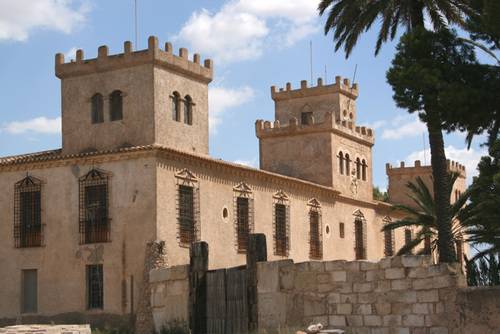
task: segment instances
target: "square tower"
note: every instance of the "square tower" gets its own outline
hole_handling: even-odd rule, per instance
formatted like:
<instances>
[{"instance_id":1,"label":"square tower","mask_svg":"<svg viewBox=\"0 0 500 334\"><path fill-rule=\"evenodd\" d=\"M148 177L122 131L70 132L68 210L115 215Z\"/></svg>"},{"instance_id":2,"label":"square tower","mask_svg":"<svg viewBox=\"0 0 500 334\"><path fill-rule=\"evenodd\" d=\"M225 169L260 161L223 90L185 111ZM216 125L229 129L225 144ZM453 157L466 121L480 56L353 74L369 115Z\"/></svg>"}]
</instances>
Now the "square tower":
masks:
<instances>
[{"instance_id":1,"label":"square tower","mask_svg":"<svg viewBox=\"0 0 500 334\"><path fill-rule=\"evenodd\" d=\"M275 122L259 120L256 123L256 134L259 139L260 161L260 168L266 170L331 187L348 196L368 200L372 200L372 147L375 143L373 130L355 125L356 117L356 99L358 95L358 84L351 85L348 79L336 78L335 84L324 85L320 78L316 87L308 87L305 80L301 82L301 88L293 90L290 83L277 91L275 87L271 87L271 94L275 104Z\"/></svg>"},{"instance_id":2,"label":"square tower","mask_svg":"<svg viewBox=\"0 0 500 334\"><path fill-rule=\"evenodd\" d=\"M108 55L108 46L100 46L97 59L84 59L83 50L77 50L76 60L65 64L63 54L57 54L55 60L56 76L61 79L63 154L74 154L89 151L98 151L115 149L125 147L157 144L188 152L208 154L208 86L213 76L213 63L208 59L200 65L200 55L195 54L191 62L188 58L188 50L181 48L178 56L173 54L171 44L166 42L164 50L159 49L157 37L149 37L148 42L148 49L133 52L131 42L124 42L124 52L116 55Z\"/></svg>"}]
</instances>

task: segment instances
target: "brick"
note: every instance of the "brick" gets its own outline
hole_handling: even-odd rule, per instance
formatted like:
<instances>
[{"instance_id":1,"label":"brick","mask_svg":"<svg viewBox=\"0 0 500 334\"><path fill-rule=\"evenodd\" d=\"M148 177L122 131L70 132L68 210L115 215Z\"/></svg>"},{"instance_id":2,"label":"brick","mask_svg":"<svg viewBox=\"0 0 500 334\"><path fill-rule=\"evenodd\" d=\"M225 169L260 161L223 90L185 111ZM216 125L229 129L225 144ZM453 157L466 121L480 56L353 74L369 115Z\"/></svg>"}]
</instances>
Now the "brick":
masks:
<instances>
[{"instance_id":1,"label":"brick","mask_svg":"<svg viewBox=\"0 0 500 334\"><path fill-rule=\"evenodd\" d=\"M391 286L392 290L405 290L410 289L412 284L411 280L407 279L399 279L397 280L391 280Z\"/></svg>"},{"instance_id":2,"label":"brick","mask_svg":"<svg viewBox=\"0 0 500 334\"><path fill-rule=\"evenodd\" d=\"M373 291L373 284L371 283L354 283L353 286L353 291L356 292L368 292Z\"/></svg>"},{"instance_id":3,"label":"brick","mask_svg":"<svg viewBox=\"0 0 500 334\"><path fill-rule=\"evenodd\" d=\"M428 303L417 303L412 305L412 312L415 314L428 314L433 313L433 305Z\"/></svg>"},{"instance_id":4,"label":"brick","mask_svg":"<svg viewBox=\"0 0 500 334\"><path fill-rule=\"evenodd\" d=\"M382 318L381 316L373 315L365 315L364 318L364 325L367 326L382 326Z\"/></svg>"},{"instance_id":5,"label":"brick","mask_svg":"<svg viewBox=\"0 0 500 334\"><path fill-rule=\"evenodd\" d=\"M419 267L422 265L423 257L421 256L413 256L409 255L411 256L402 256L401 259L402 265L405 267Z\"/></svg>"},{"instance_id":6,"label":"brick","mask_svg":"<svg viewBox=\"0 0 500 334\"><path fill-rule=\"evenodd\" d=\"M409 314L407 315L403 315L402 320L403 326L420 327L424 327L425 325L425 317L422 315L417 315Z\"/></svg>"},{"instance_id":7,"label":"brick","mask_svg":"<svg viewBox=\"0 0 500 334\"><path fill-rule=\"evenodd\" d=\"M333 282L345 282L347 278L347 274L346 271L332 271L330 274Z\"/></svg>"},{"instance_id":8,"label":"brick","mask_svg":"<svg viewBox=\"0 0 500 334\"><path fill-rule=\"evenodd\" d=\"M354 327L358 327L363 326L363 317L359 315L347 315L346 318L347 326Z\"/></svg>"},{"instance_id":9,"label":"brick","mask_svg":"<svg viewBox=\"0 0 500 334\"><path fill-rule=\"evenodd\" d=\"M345 327L346 325L346 317L344 316L332 315L328 317L328 322L330 326L336 326Z\"/></svg>"},{"instance_id":10,"label":"brick","mask_svg":"<svg viewBox=\"0 0 500 334\"><path fill-rule=\"evenodd\" d=\"M342 303L340 303L336 305L337 307L337 314L343 314L345 315L352 314L352 304Z\"/></svg>"},{"instance_id":11,"label":"brick","mask_svg":"<svg viewBox=\"0 0 500 334\"><path fill-rule=\"evenodd\" d=\"M405 269L403 268L387 268L389 269L385 269L385 278L388 279L400 279L405 277Z\"/></svg>"},{"instance_id":12,"label":"brick","mask_svg":"<svg viewBox=\"0 0 500 334\"><path fill-rule=\"evenodd\" d=\"M428 290L426 291L418 291L417 294L417 301L420 302L437 302L439 301L439 297L438 290Z\"/></svg>"},{"instance_id":13,"label":"brick","mask_svg":"<svg viewBox=\"0 0 500 334\"><path fill-rule=\"evenodd\" d=\"M383 316L383 326L394 327L403 325L402 324L402 316L400 315L387 315Z\"/></svg>"},{"instance_id":14,"label":"brick","mask_svg":"<svg viewBox=\"0 0 500 334\"><path fill-rule=\"evenodd\" d=\"M372 305L370 304L359 304L355 306L355 314L371 315L372 313Z\"/></svg>"},{"instance_id":15,"label":"brick","mask_svg":"<svg viewBox=\"0 0 500 334\"><path fill-rule=\"evenodd\" d=\"M345 270L345 263L348 261L342 260L333 260L335 261L331 261L325 262L325 269L326 271L341 270Z\"/></svg>"}]
</instances>

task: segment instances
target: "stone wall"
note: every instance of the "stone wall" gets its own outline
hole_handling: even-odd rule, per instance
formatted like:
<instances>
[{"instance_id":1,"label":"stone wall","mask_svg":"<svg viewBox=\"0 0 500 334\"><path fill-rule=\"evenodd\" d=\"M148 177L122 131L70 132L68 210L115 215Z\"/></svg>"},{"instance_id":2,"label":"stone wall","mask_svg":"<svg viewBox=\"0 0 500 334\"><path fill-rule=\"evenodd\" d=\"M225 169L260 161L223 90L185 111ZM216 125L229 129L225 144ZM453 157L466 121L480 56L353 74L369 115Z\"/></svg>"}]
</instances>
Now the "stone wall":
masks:
<instances>
[{"instance_id":1,"label":"stone wall","mask_svg":"<svg viewBox=\"0 0 500 334\"><path fill-rule=\"evenodd\" d=\"M0 334L30 334L34 333L39 334L91 334L91 330L90 325L19 325L1 328L0 329Z\"/></svg>"},{"instance_id":2,"label":"stone wall","mask_svg":"<svg viewBox=\"0 0 500 334\"><path fill-rule=\"evenodd\" d=\"M362 261L350 261L308 262L295 264L290 260L258 263L258 278L259 328L272 332L279 328L294 327L302 327L319 322L332 328L344 328L353 333L429 333L433 334L450 333L474 333L474 331L465 332L457 326L458 315L455 300L463 294L459 288L465 287L466 281L456 265L430 265L430 257L416 256L404 256L384 259L377 263ZM470 318L474 319L478 309L466 301L463 307ZM494 333L486 331L476 333Z\"/></svg>"},{"instance_id":3,"label":"stone wall","mask_svg":"<svg viewBox=\"0 0 500 334\"><path fill-rule=\"evenodd\" d=\"M151 306L156 330L159 331L164 326L175 324L183 325L188 323L189 317L188 311L189 295L189 265L173 266L167 269L165 268L153 270L150 274L151 294Z\"/></svg>"}]
</instances>

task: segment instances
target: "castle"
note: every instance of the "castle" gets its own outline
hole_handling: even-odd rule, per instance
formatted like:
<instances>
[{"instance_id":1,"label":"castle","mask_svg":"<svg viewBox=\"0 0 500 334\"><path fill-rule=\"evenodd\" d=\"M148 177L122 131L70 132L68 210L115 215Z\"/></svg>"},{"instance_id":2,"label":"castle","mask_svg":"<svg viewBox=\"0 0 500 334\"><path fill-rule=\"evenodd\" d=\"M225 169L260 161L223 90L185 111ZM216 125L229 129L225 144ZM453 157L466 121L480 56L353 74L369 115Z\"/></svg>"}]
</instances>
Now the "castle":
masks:
<instances>
[{"instance_id":1,"label":"castle","mask_svg":"<svg viewBox=\"0 0 500 334\"><path fill-rule=\"evenodd\" d=\"M97 59L85 59L82 50L78 50L75 61L65 62L62 53L55 56L55 72L61 83L62 113L62 149L0 158L0 212L0 270L3 274L0 289L0 323L10 323L20 318L26 321L68 320L83 315L85 319L134 315L142 286L146 243L162 239L167 266L189 263L189 245L202 239L209 244L211 269L244 264L248 233L266 234L269 260L289 258L295 261L345 259L377 260L392 255L407 241L408 231L380 232L383 225L400 217L391 204L374 200L372 194L372 148L374 144L374 130L356 125L358 86L338 76L333 84L325 84L319 78L316 86L310 88L304 80L296 90L289 83L282 89L270 88L275 105L274 122L258 120L255 125L260 151L260 169L212 159L208 154L208 86L213 76L212 60L201 61L199 54L190 57L183 47L176 56L168 42L162 50L156 37L149 37L147 50L133 51L130 41L125 43L123 54L109 55L107 46L100 46ZM417 164L414 168L388 168L390 200L394 203L406 202L405 183L419 174L429 178L429 168ZM452 167L462 173L456 191L465 190L465 168L453 162Z\"/></svg>"}]
</instances>

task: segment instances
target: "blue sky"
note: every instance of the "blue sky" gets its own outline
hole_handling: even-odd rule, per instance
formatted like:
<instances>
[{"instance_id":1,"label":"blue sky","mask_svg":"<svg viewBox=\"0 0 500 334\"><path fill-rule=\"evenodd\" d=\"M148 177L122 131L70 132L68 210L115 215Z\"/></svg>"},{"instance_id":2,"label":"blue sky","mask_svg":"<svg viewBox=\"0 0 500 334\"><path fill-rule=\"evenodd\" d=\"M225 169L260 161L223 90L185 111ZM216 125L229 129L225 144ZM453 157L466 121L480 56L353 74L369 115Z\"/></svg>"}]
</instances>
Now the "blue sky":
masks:
<instances>
[{"instance_id":1,"label":"blue sky","mask_svg":"<svg viewBox=\"0 0 500 334\"><path fill-rule=\"evenodd\" d=\"M317 2L313 0L243 0L221 1L215 0L181 1L138 0L138 48L146 48L148 35L157 35L161 44L172 40L175 50L181 47L188 47L191 53L200 51L201 55L215 60L215 78L210 87L210 152L213 157L258 166L258 142L254 132L255 119L273 120L274 108L270 95L270 85L281 87L288 81L297 88L301 80L310 78L309 43L313 43L313 72L315 78L326 76L327 83L331 83L337 74L352 79L357 64L356 82L360 85L360 95L357 102L358 124L375 127L376 141L373 152L374 184L386 189L385 162L396 164L403 160L412 164L415 159L424 160L424 141L428 145L425 128L415 117L396 107L393 101L391 88L386 82L385 75L394 54L395 43L386 44L378 56L373 55L376 27L362 37L350 58L346 60L343 52L334 53L331 36L324 36L322 28L323 20L316 13ZM105 44L110 47L110 53L122 52L124 40L134 41L134 0L1 0L0 5L0 131L0 156L18 154L61 147L59 81L54 75L54 56L58 51L66 54L67 59L73 57L76 49L84 49L87 58L96 56L98 46ZM479 146L481 140L476 140L471 150L466 150L462 133L446 135L445 141L448 157L462 162L468 169L468 175L474 175L477 161L484 152ZM426 157L430 161L428 147Z\"/></svg>"}]
</instances>

